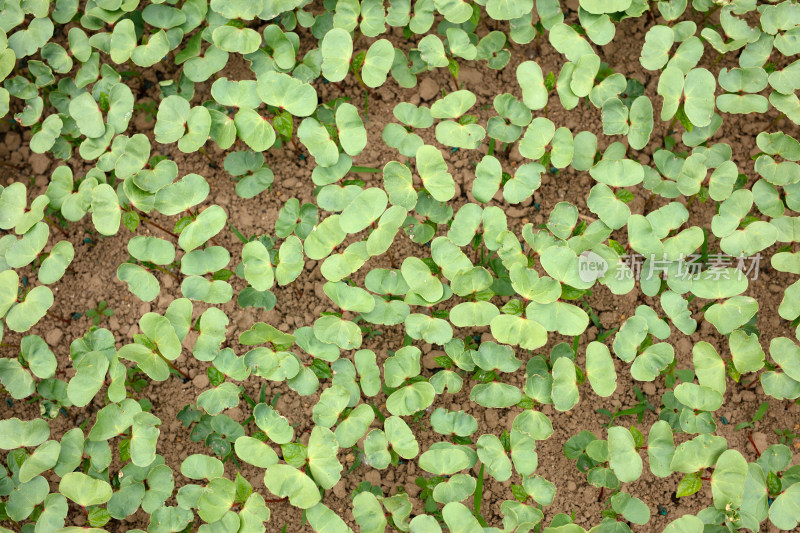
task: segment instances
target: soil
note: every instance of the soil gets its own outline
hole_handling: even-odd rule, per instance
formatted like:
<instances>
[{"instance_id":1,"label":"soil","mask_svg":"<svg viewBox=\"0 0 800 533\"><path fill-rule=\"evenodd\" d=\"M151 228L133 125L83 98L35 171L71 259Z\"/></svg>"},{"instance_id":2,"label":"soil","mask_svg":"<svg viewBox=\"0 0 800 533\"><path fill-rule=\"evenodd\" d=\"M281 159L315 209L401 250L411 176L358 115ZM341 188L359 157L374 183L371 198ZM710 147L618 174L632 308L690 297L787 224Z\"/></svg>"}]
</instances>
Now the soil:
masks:
<instances>
[{"instance_id":1,"label":"soil","mask_svg":"<svg viewBox=\"0 0 800 533\"><path fill-rule=\"evenodd\" d=\"M179 279L156 271L162 291L153 303L141 303L115 276L116 267L128 259L126 245L132 234L123 226L115 237L98 236L88 217L64 230L75 248L75 259L65 277L54 286L55 302L50 314L29 332L43 336L59 358L57 376L64 380L73 375L68 346L92 325L85 312L104 299L115 314L100 323L114 334L118 349L138 332L138 318L148 311L163 313L172 300L181 296ZM652 383L634 383L623 363L616 360L619 379L615 395L599 399L585 383L580 389L582 400L571 412L561 413L546 405L538 407L552 420L555 432L549 439L538 443L539 465L537 472L558 486L554 503L544 509L546 524L557 513L575 513L575 522L587 529L600 522L605 503L599 493L561 452L567 439L585 429L604 439L606 418L595 413L596 409L616 410L637 404L633 386L640 386L647 399L658 408L665 388L663 377ZM291 197L311 203L313 158L299 158L290 147L264 153L276 178L272 188L249 201L236 196L233 179L221 168L225 153L212 143L206 143L207 159L199 153L183 154L173 145L153 144L154 150L176 161L182 175L195 172L207 178L212 192L200 208L216 203L226 210L229 222L246 236L272 234L280 206ZM205 373L208 365L190 356L195 336L190 334L175 365L188 375L186 383L174 377L163 383L151 383L133 397L149 399L162 423L158 450L175 474L176 489L190 482L179 473L180 462L191 453L212 453L203 443L193 442L175 415L210 386ZM221 307L231 319L225 346L242 355L247 349L237 343L238 335L259 320L288 332L313 323L313 319L332 305L321 290L323 281L317 261L307 261L305 271L293 286L273 288L278 304L271 310L238 307L235 299ZM740 385L729 381L724 405L718 413L730 422L716 431L751 462L757 458L748 429L736 431L733 426L750 419L762 401L770 401L766 416L752 428L752 440L762 450L780 440L773 430L785 428L798 432L800 405L766 397L760 386L746 388L747 376ZM393 120L392 107L400 101L429 104L443 90L455 90L446 68L420 75L417 89L400 89L392 79L370 95L367 130L371 142L353 164L381 168L390 161L406 159L378 140L385 124ZM510 45L512 60L502 71L488 69L485 62L463 62L458 81L478 96L472 111L483 125L492 113L492 97L505 91L521 97L514 70L520 62L533 59L547 72L558 73L566 60L543 39L539 45ZM541 224L556 203L567 199L591 217L584 201L593 182L589 174L568 168L555 175L545 174L533 199L511 207L498 195L491 203L505 209L511 229L519 234L524 223ZM412 498L414 515L424 512L414 480L423 473L411 461L379 472L361 463L324 496L323 502L355 529L350 495L362 479L381 486L386 496L404 489ZM679 475L656 480L646 465L641 479L624 487L649 505L652 517L648 525L631 527L638 532L661 531L669 521L712 504L709 483L695 496L675 499ZM18 180L30 185L29 199L43 193L56 163L47 155L30 154L30 134L1 123L0 161L20 168L3 167L4 185ZM644 17L620 22L613 42L595 49L614 70L642 82L658 111L661 99L656 96L657 74L643 70L637 56L651 21ZM776 314L784 288L794 281L793 276L770 269L771 248L762 254L758 275L746 293L758 299L760 340L765 349L773 337L794 335L790 325ZM751 155L758 151L754 137L779 115L772 109L758 120L730 114L712 141L730 144L739 170L755 180ZM265 383L267 399L280 394L276 408L296 426L296 434L306 440L311 427L311 409L319 396L300 397L285 385L251 377L243 383L246 393L255 398ZM466 411L478 419L476 436L508 430L521 408L486 409L469 401L470 384L466 382L460 393L438 395L433 406ZM617 328L643 302L659 310L659 303L636 290L618 297L599 285L588 299L606 330ZM555 94L550 97L548 117L558 126L591 131L599 137L600 149L624 137L603 137L600 110L584 104L565 112ZM469 191L475 164L488 149L484 145L477 151L442 149L457 185L453 208L473 199ZM703 339L713 344L722 355L728 352L727 340L705 321L688 337L674 329L670 341L675 347L678 368L691 368L691 345ZM500 503L513 497L509 486L522 481L516 474L502 484L486 476L482 512L489 525L500 525ZM158 65L129 81L138 101L158 100L157 80L178 78L169 65ZM272 514L267 531L307 532L299 511L286 502L269 503ZM58 439L68 430L89 419L105 404L101 393L93 402L51 422L51 438ZM403 326L379 327L381 334L363 343L378 354L378 363L403 343ZM364 92L351 77L340 84L314 83L322 102L347 96L358 106ZM264 486L262 470L228 461L225 470L232 480L238 469L265 498L274 498ZM667 202L640 188L630 188L636 197L630 205L632 212L645 214ZM4 392L0 395L7 403L2 417L37 418L39 405L13 401ZM429 256L429 249L414 243L400 232L392 247L393 257ZM691 204L689 224L708 228L715 207L712 202ZM106 527L113 532L147 527L148 516L140 510L126 520L110 522ZM234 56L219 75L238 80L253 77L243 60ZM669 125L658 121L649 146L638 153L639 160L647 165ZM700 64L714 71L737 64L733 53L716 62L716 53L709 46ZM142 132L153 139L153 118L139 110L127 134ZM422 450L440 439L424 421L412 425ZM641 420L624 416L615 423L636 426L646 435L658 413L646 410ZM215 239L231 251L234 266L242 243L226 228ZM362 287L365 273L376 267L390 268L389 257L374 257L351 278ZM584 365L585 346L599 335L599 329L592 324L580 338L578 365ZM508 154L498 154L504 170L512 173L523 159L515 148ZM427 363L422 373L429 377L437 370L429 363L437 347L417 342ZM224 412L241 423L251 414L245 401ZM387 35L396 47L407 50L413 47L396 27ZM196 85L194 106L211 96L209 82ZM480 335L483 341L492 339L487 327L456 331L456 336ZM171 238L154 226L141 224L135 234ZM66 523L80 526L86 521L82 511L73 505ZM553 333L547 345L535 353L547 354L556 343L573 340ZM91 167L76 157L68 162L78 177ZM346 473L356 459L350 450L339 451ZM370 186L381 186L380 173L358 175ZM783 118L772 129L797 133L797 127ZM485 20L475 33L482 35L503 25ZM576 2L567 2L567 23L577 22ZM703 301L695 300L689 305L695 319L700 320ZM158 224L170 230L178 218L153 217ZM427 144L437 145L431 128L418 132ZM508 379L520 388L524 383L524 367ZM195 302L193 318L198 318L208 305ZM19 343L19 336L6 331L4 343ZM231 278L236 293L245 287L244 281ZM365 49L373 40L362 38L356 49ZM525 361L531 354L517 349L517 356ZM297 347L296 353L307 362L311 358ZM312 37L300 29L302 44ZM116 459L109 469L112 474L120 467ZM10 348L2 348L4 355L16 356ZM246 148L239 140L230 150ZM380 394L374 400L379 406L386 398ZM258 429L251 423L246 427L250 433ZM501 305L507 298L494 298Z\"/></svg>"}]
</instances>

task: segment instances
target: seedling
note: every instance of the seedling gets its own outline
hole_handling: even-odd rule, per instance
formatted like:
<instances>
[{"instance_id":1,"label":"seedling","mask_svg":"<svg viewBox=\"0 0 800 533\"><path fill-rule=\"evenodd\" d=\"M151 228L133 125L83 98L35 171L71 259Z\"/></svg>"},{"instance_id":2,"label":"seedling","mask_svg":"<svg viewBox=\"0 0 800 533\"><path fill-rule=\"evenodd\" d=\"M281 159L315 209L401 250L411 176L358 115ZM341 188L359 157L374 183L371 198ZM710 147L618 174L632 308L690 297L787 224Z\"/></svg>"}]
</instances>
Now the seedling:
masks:
<instances>
[{"instance_id":1,"label":"seedling","mask_svg":"<svg viewBox=\"0 0 800 533\"><path fill-rule=\"evenodd\" d=\"M755 428L755 423L763 419L767 412L769 408L769 402L762 402L756 410L752 418L748 421L741 422L735 426L735 430L739 431L746 428L751 430Z\"/></svg>"},{"instance_id":2,"label":"seedling","mask_svg":"<svg viewBox=\"0 0 800 533\"><path fill-rule=\"evenodd\" d=\"M157 109L155 102L151 101L147 101L145 102L139 102L134 105L134 111L146 113L145 114L147 122L152 122L156 119Z\"/></svg>"},{"instance_id":3,"label":"seedling","mask_svg":"<svg viewBox=\"0 0 800 533\"><path fill-rule=\"evenodd\" d=\"M0 11L0 118L9 114L8 159L31 152L30 161L0 163L19 175L0 187L0 380L8 413L0 422L2 531L59 530L74 523L114 531L135 515L151 530L287 531L287 524L267 524L273 513L296 512L302 527L333 533L349 533L348 512L364 532L523 531L625 531L631 524L668 533L798 528L800 486L792 455L797 428L775 430L782 444L737 448L719 435L720 409L737 384L770 397L740 429L753 430L768 408L800 398L799 298L796 253L800 146L791 128L800 122L797 2L709 1L684 1L580 0L574 6L552 0L327 1L320 11L299 1L121 2L6 2ZM120 259L112 267L128 310L144 308L131 339L98 326L114 313L104 301L85 313L93 322L53 352L53 323L72 334L81 323L67 299L96 255ZM563 452L599 491L602 512L593 521L574 508L548 510L562 481L536 475L555 425L580 412L582 401L602 417L567 437ZM697 498L697 515L656 514L633 491L645 474L644 453L654 480L678 484L677 497ZM412 498L401 482L385 491L353 476L376 468L384 480L408 464L421 491ZM177 428L163 423L164 397L177 386L188 395ZM610 42L636 55L647 76L616 73ZM178 464L163 448L183 431L202 446ZM327 507L345 477L357 487L346 506ZM603 404L623 386L636 404L614 410ZM783 321L784 335L768 339L764 319ZM497 410L504 425L483 426L481 410ZM615 30L643 23L643 42ZM62 412L75 427L64 432L49 423ZM304 308L271 325L291 300ZM659 403L643 394L645 383L663 390ZM768 269L771 286L763 292L755 275ZM745 124L731 146L731 117ZM340 464L341 450L354 456L348 471ZM375 114L377 106L393 111L391 121Z\"/></svg>"},{"instance_id":4,"label":"seedling","mask_svg":"<svg viewBox=\"0 0 800 533\"><path fill-rule=\"evenodd\" d=\"M85 316L92 319L92 321L95 326L99 325L99 324L103 317L109 317L114 315L113 309L107 307L107 303L105 300L101 300L96 307L85 312Z\"/></svg>"},{"instance_id":5,"label":"seedling","mask_svg":"<svg viewBox=\"0 0 800 533\"><path fill-rule=\"evenodd\" d=\"M633 390L638 401L633 407L622 409L618 409L612 412L606 409L597 409L596 412L609 418L608 422L602 425L608 429L617 418L625 416L636 416L639 423L642 423L644 415L647 411L651 411L655 412L656 410L652 403L647 399L638 387L634 387Z\"/></svg>"},{"instance_id":6,"label":"seedling","mask_svg":"<svg viewBox=\"0 0 800 533\"><path fill-rule=\"evenodd\" d=\"M779 436L780 443L788 446L792 446L795 439L800 439L800 433L796 433L791 430L783 428L785 429L774 429L775 433Z\"/></svg>"}]
</instances>

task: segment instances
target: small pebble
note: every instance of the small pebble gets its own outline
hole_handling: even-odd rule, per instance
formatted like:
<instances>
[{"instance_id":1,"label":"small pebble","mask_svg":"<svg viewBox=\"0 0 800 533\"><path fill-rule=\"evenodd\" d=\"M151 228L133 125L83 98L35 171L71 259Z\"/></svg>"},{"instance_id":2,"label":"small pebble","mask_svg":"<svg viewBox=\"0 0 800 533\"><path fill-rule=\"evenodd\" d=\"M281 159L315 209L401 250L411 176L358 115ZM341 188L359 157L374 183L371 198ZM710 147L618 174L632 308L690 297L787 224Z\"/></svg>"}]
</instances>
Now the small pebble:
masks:
<instances>
[{"instance_id":1,"label":"small pebble","mask_svg":"<svg viewBox=\"0 0 800 533\"><path fill-rule=\"evenodd\" d=\"M50 166L51 162L49 157L44 154L32 154L29 159L29 160L33 174L41 175L47 172Z\"/></svg>"},{"instance_id":2,"label":"small pebble","mask_svg":"<svg viewBox=\"0 0 800 533\"><path fill-rule=\"evenodd\" d=\"M45 336L45 340L47 344L53 347L57 346L63 337L63 331L58 328L54 328L47 332Z\"/></svg>"},{"instance_id":3,"label":"small pebble","mask_svg":"<svg viewBox=\"0 0 800 533\"><path fill-rule=\"evenodd\" d=\"M420 82L418 94L423 101L428 101L434 98L439 92L439 88L437 84L430 78L425 78Z\"/></svg>"},{"instance_id":4,"label":"small pebble","mask_svg":"<svg viewBox=\"0 0 800 533\"><path fill-rule=\"evenodd\" d=\"M209 384L209 379L205 373L198 373L192 380L193 386L199 389L205 389Z\"/></svg>"}]
</instances>

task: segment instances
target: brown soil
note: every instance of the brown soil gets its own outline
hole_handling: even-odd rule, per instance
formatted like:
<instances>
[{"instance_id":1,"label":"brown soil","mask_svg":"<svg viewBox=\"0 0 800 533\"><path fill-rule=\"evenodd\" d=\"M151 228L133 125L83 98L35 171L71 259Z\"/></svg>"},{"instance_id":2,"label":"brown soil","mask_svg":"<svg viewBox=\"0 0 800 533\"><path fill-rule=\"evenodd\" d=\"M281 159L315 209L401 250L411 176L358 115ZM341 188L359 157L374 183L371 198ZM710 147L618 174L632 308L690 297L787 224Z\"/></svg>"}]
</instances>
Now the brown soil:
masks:
<instances>
[{"instance_id":1,"label":"brown soil","mask_svg":"<svg viewBox=\"0 0 800 533\"><path fill-rule=\"evenodd\" d=\"M142 303L115 277L116 266L127 259L126 245L132 234L124 227L113 237L98 236L87 218L66 229L77 256L66 276L54 288L56 299L51 313L65 318L86 311L105 299L115 315L100 324L112 331L119 347L132 341L141 315L152 310L162 314L172 300L181 296L179 283L167 274L156 273L163 289L153 303ZM600 408L612 410L634 406L633 381L622 362L617 360L618 388L611 398L598 398L585 383L581 388L582 401L572 411L561 414L548 405L540 408L552 421L556 433L537 445L540 474L557 485L556 501L544 510L546 524L557 513L575 513L575 521L586 529L600 522L604 501L561 451L565 440L585 429L604 439L603 418L594 412ZM235 195L233 180L221 168L225 154L210 142L205 147L214 166L199 153L185 155L172 146L154 144L154 151L174 159L183 175L194 172L207 177L212 191L202 207L215 203L225 208L230 223L245 235L272 234L280 206L290 197L312 202L311 158L301 159L289 148L264 153L275 175L274 187L249 201ZM192 333L183 344L187 348L175 364L192 378L186 383L173 377L164 383L150 383L137 397L148 398L162 423L158 450L175 473L176 489L189 482L178 472L182 459L193 453L212 453L202 443L192 442L175 415L209 386L204 363L191 357ZM296 287L274 288L278 303L274 310L240 309L234 300L220 307L232 318L225 345L240 355L247 350L237 343L238 335L259 320L287 332L309 324L331 304L320 288L324 281L316 261L308 261ZM751 462L757 457L746 430L734 431L735 424L749 419L762 401L769 400L770 408L751 436L761 449L779 441L773 429L798 429L800 406L767 398L759 386L749 389L730 381L724 404L719 413L731 422L716 431ZM506 92L521 96L514 72L520 61L535 59L545 72L558 72L565 60L544 40L540 46L511 44L512 62L501 71L489 70L484 62L463 63L459 80L479 97L472 111L483 125L493 111L489 107L495 94ZM591 216L584 202L593 181L589 174L568 168L555 175L545 175L533 199L513 207L496 200L509 217L509 226L518 233L524 223L542 224L555 203L566 199ZM678 475L656 480L646 467L642 478L624 489L646 501L653 518L646 526L632 526L635 532L659 531L670 521L708 506L712 502L708 483L696 496L675 500ZM380 472L362 464L325 495L323 502L355 528L349 495L363 479L382 486L386 496L402 489L411 495L415 514L423 512L414 479L423 473L411 461ZM368 131L370 143L353 164L382 168L388 161L406 159L379 141L384 124L393 120L392 107L401 100L420 104L419 88L402 90L391 79L370 97ZM658 111L660 101L655 92L658 76L641 68L637 57L649 23L645 17L620 23L613 43L596 50L614 70L642 82ZM32 182L29 199L44 192L55 163L47 156L32 155L28 147L29 131L21 135L3 122L0 160L22 168L21 173L3 167L4 183ZM773 271L765 258L747 294L759 300L758 326L764 348L773 337L794 335L788 324L776 315L783 289L794 281L793 276ZM712 141L730 143L739 170L754 178L750 156L756 150L755 135L778 115L774 109L757 121L730 114ZM285 385L251 378L242 383L250 396L256 397L265 382L267 399L281 393L276 408L291 421L303 441L312 427L310 412L319 395L300 397ZM48 315L31 332L45 337L59 358L58 378L67 379L74 373L68 356L70 341L85 334L92 322L84 316L65 322ZM469 401L470 383L458 395L440 394L432 406L467 411L479 420L477 435L502 433L521 409L485 409ZM606 329L617 328L642 302L660 310L657 300L642 295L637 289L620 298L599 286L588 300ZM602 148L622 138L603 137L599 109L582 105L565 112L554 93L549 102L549 119L574 131L589 130L597 134ZM704 339L725 354L728 341L709 324L705 322L688 338L674 329L669 341L675 346L679 369L691 367L691 345ZM457 183L454 209L468 200L474 165L487 149L484 145L478 153L462 150L445 155ZM500 502L512 498L510 484L522 482L517 474L503 484L486 476L482 514L490 525L500 525ZM267 531L311 532L310 527L301 525L301 512L284 502L267 504L273 513ZM73 426L93 417L104 404L100 393L91 404L52 421L52 437L57 439ZM176 74L161 64L130 81L136 95L157 101L156 78L174 78ZM403 343L403 326L379 327L383 334L363 343L376 352L380 361ZM340 85L315 83L321 102L344 96L363 103L363 92L351 77ZM12 401L3 393L1 397L9 403L2 416L29 419L38 416L38 405ZM395 257L430 255L428 250L399 233L392 250ZM714 203L693 203L689 224L707 227L714 212ZM449 91L455 89L446 69L419 76L419 81ZM106 527L112 531L147 527L148 517L141 510L122 522L113 521ZM233 57L221 75L237 80L252 77L244 61ZM638 155L641 162L648 164L668 125L658 121L650 145ZM424 423L412 425L423 450L441 438ZM242 245L226 228L215 239L231 251L234 267ZM261 470L243 464L240 472L268 499ZM658 414L648 410L640 423L630 416L616 420L618 424L634 424L646 435ZM657 408L665 388L662 377L641 389ZM365 273L376 267L389 268L388 257L373 257L352 279L363 286ZM141 111L132 122L129 133L142 132L152 138L153 123ZM735 59L727 57L712 67L716 54L708 48L701 64L715 71L734 65ZM650 193L637 187L631 210L643 214ZM500 159L505 171L512 172L522 159L516 149ZM251 414L245 402L225 413L241 422ZM580 355L600 331L592 325L580 338ZM389 35L395 46L406 50L413 47L396 28ZM171 238L154 227L141 224L135 234ZM195 105L209 97L209 82L196 85ZM81 526L85 521L82 511L72 506L67 523ZM77 177L91 167L75 157L69 163ZM548 344L536 353L547 354L556 343L573 340L553 334ZM456 332L457 336L477 334L489 340L488 327ZM339 454L346 472L355 459L348 449ZM775 130L798 131L785 118L777 122ZM368 184L380 186L380 174L360 175ZM420 133L427 144L437 145L431 128ZM155 217L161 225L170 229L178 218ZM521 369L509 382L522 387L525 373ZM703 302L693 301L690 308L698 320ZM4 343L19 343L19 336L6 332ZM229 460L226 473L233 478L238 468ZM648 212L666 203L659 198L646 208ZM195 303L193 319L208 306ZM231 278L237 292L245 286L242 280ZM477 31L480 36L495 28L483 24ZM416 343L427 356L435 347ZM578 22L574 10L567 14L567 23ZM436 370L425 367L423 374L430 377ZM381 395L374 399L378 406L386 399ZM518 351L517 356L526 360L529 354ZM109 468L113 474L120 465L116 462ZM358 48L365 49L369 42L360 41ZM245 148L239 140L232 150ZM4 355L17 355L2 347Z\"/></svg>"}]
</instances>

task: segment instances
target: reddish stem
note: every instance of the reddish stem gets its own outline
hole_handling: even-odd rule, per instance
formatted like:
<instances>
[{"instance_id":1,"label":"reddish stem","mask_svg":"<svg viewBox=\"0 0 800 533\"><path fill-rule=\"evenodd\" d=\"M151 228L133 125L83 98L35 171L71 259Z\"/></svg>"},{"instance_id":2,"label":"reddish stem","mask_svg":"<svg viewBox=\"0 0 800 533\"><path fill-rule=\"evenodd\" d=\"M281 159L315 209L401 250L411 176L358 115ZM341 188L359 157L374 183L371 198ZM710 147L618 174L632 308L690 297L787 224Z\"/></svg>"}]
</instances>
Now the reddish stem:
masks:
<instances>
[{"instance_id":1,"label":"reddish stem","mask_svg":"<svg viewBox=\"0 0 800 533\"><path fill-rule=\"evenodd\" d=\"M390 262L392 269L397 269L397 267L395 263L392 255L389 249L387 249L386 252L388 258Z\"/></svg>"},{"instance_id":2,"label":"reddish stem","mask_svg":"<svg viewBox=\"0 0 800 533\"><path fill-rule=\"evenodd\" d=\"M53 313L48 310L46 313L49 316L58 320L59 320L64 323L69 324L71 323L71 321Z\"/></svg>"},{"instance_id":3,"label":"reddish stem","mask_svg":"<svg viewBox=\"0 0 800 533\"><path fill-rule=\"evenodd\" d=\"M168 234L177 239L179 236L175 233L163 227L157 223L151 220L146 214L142 212L137 210L140 217L144 222Z\"/></svg>"},{"instance_id":4,"label":"reddish stem","mask_svg":"<svg viewBox=\"0 0 800 533\"><path fill-rule=\"evenodd\" d=\"M757 457L761 457L761 453L758 448L752 437L752 432L748 432L748 438L755 451L757 455Z\"/></svg>"},{"instance_id":5,"label":"reddish stem","mask_svg":"<svg viewBox=\"0 0 800 533\"><path fill-rule=\"evenodd\" d=\"M50 217L46 216L44 218L47 223L52 227L62 233L64 237L68 237L68 235L66 231L61 227L51 220Z\"/></svg>"},{"instance_id":6,"label":"reddish stem","mask_svg":"<svg viewBox=\"0 0 800 533\"><path fill-rule=\"evenodd\" d=\"M188 375L183 371L175 366L170 360L165 357L159 352L158 351L158 355L161 356L162 360L172 369L179 373L184 379L188 381L190 379Z\"/></svg>"}]
</instances>

